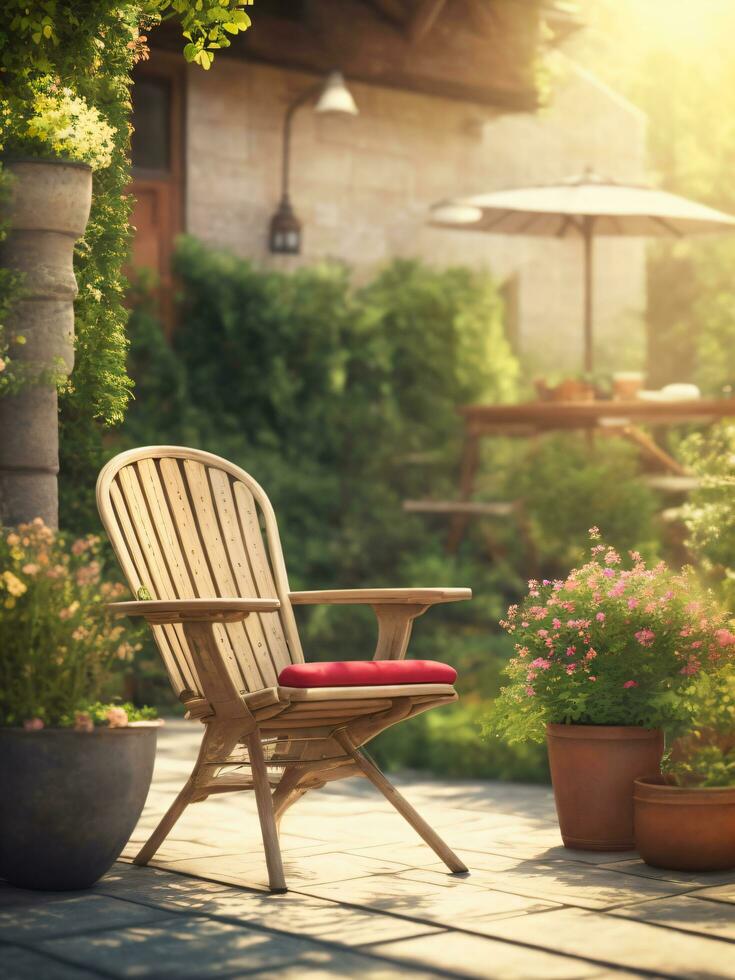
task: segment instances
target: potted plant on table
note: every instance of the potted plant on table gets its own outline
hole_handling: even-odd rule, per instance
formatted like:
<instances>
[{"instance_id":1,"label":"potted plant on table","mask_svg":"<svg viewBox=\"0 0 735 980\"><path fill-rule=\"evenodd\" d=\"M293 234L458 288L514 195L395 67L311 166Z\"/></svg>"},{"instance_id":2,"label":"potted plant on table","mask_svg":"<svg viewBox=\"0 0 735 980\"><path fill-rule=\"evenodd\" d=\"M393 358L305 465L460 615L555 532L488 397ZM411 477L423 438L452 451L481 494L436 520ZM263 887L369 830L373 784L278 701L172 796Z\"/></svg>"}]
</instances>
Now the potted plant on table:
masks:
<instances>
[{"instance_id":1,"label":"potted plant on table","mask_svg":"<svg viewBox=\"0 0 735 980\"><path fill-rule=\"evenodd\" d=\"M539 399L545 401L568 403L589 402L594 401L597 397L598 381L590 372L581 372L577 374L554 375L544 378L536 378L534 382Z\"/></svg>"},{"instance_id":2,"label":"potted plant on table","mask_svg":"<svg viewBox=\"0 0 735 980\"><path fill-rule=\"evenodd\" d=\"M735 669L729 664L718 672L697 676L687 696L691 720L685 733L675 740L663 763L663 775L636 779L634 793L634 817L636 845L644 861L656 867L690 871L709 871L735 868Z\"/></svg>"},{"instance_id":3,"label":"potted plant on table","mask_svg":"<svg viewBox=\"0 0 735 980\"><path fill-rule=\"evenodd\" d=\"M125 592L124 586L103 581L98 539L90 535L70 543L37 520L0 534L0 790L3 800L0 810L0 876L21 887L65 890L91 886L116 860L140 816L150 784L155 753L157 725L149 708L138 712L132 706L109 703L114 662L131 658L135 647L105 603Z\"/></svg>"},{"instance_id":4,"label":"potted plant on table","mask_svg":"<svg viewBox=\"0 0 735 980\"><path fill-rule=\"evenodd\" d=\"M693 674L718 667L731 659L735 638L726 627L725 617L710 594L702 591L690 569L675 574L662 563L651 567L634 551L626 569L619 554L599 541L599 532L594 527L591 560L561 581L529 582L529 594L519 606L512 606L503 625L515 640L516 654L506 669L512 683L501 691L486 730L511 742L546 739L558 816L565 846L590 850L625 850L633 848L633 783L636 778L658 774L664 747L663 731L687 719L686 692Z\"/></svg>"}]
</instances>

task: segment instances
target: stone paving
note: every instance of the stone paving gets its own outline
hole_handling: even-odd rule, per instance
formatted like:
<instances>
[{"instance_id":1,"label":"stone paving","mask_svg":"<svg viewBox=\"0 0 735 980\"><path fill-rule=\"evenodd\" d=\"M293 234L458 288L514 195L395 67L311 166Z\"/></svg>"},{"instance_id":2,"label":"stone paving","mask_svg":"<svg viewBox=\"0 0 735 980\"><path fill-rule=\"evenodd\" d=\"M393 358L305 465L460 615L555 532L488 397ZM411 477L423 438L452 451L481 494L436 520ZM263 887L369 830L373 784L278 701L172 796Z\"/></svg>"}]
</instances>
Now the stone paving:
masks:
<instances>
[{"instance_id":1,"label":"stone paving","mask_svg":"<svg viewBox=\"0 0 735 980\"><path fill-rule=\"evenodd\" d=\"M252 794L224 795L189 807L150 868L137 868L127 863L187 776L201 735L198 725L172 721L161 733L155 779L144 815L121 862L90 892L31 893L0 885L0 979L7 980L82 980L86 978L190 978L262 976L314 980L318 978L473 977L530 980L589 980L607 977L658 977L735 978L735 873L699 875L660 871L644 866L635 854L572 852L561 847L550 792L544 788L504 784L434 781L417 777L396 780L404 792L472 868L468 877L451 877L405 822L364 780L349 780L305 796L284 818L282 841L289 894L269 895Z\"/></svg>"}]
</instances>

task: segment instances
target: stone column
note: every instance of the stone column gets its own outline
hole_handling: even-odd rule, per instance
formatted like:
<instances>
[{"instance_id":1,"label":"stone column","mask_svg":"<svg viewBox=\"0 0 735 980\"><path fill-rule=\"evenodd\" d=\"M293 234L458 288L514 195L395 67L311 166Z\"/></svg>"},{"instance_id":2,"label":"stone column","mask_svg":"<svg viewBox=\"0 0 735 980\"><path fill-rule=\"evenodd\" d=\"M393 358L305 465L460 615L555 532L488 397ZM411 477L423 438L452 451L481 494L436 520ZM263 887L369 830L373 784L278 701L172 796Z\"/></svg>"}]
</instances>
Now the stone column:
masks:
<instances>
[{"instance_id":1,"label":"stone column","mask_svg":"<svg viewBox=\"0 0 735 980\"><path fill-rule=\"evenodd\" d=\"M2 219L10 221L8 237L0 245L0 264L23 273L22 295L13 308L6 325L11 334L25 336L26 343L11 347L12 359L23 363L31 378L18 393L0 398L0 526L14 525L40 516L49 527L58 527L58 416L56 387L47 375L70 374L74 364L74 299L78 291L73 269L74 244L84 233L91 207L92 171L85 164L27 160L7 162L6 168L13 176L10 201Z\"/></svg>"}]
</instances>

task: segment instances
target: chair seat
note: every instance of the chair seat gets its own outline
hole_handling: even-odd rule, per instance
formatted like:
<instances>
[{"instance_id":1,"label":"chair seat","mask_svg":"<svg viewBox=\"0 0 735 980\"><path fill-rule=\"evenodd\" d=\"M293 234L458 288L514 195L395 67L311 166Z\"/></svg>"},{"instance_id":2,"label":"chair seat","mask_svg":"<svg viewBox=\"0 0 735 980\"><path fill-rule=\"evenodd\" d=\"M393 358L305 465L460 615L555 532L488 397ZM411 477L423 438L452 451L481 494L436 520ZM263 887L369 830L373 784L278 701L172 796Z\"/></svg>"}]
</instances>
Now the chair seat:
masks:
<instances>
[{"instance_id":1,"label":"chair seat","mask_svg":"<svg viewBox=\"0 0 735 980\"><path fill-rule=\"evenodd\" d=\"M278 680L280 685L293 688L328 688L428 684L453 684L457 675L453 667L439 662L422 660L384 660L380 661L351 661L304 663L289 665L280 672Z\"/></svg>"},{"instance_id":2,"label":"chair seat","mask_svg":"<svg viewBox=\"0 0 735 980\"><path fill-rule=\"evenodd\" d=\"M370 700L381 701L398 698L442 699L448 698L454 701L457 697L455 688L450 684L428 684L408 684L324 687L297 688L279 685L276 689L280 700L295 703L304 701L315 702L336 701L343 702L346 708L351 700L363 701Z\"/></svg>"}]
</instances>

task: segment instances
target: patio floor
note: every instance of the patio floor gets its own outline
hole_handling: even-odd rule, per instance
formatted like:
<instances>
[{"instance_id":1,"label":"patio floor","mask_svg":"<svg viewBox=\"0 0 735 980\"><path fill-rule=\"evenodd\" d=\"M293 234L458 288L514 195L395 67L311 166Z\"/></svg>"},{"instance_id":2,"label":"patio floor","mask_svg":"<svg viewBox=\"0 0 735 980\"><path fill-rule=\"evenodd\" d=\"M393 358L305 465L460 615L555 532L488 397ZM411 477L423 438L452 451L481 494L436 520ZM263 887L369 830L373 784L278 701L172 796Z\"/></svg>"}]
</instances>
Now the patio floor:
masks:
<instances>
[{"instance_id":1,"label":"patio floor","mask_svg":"<svg viewBox=\"0 0 735 980\"><path fill-rule=\"evenodd\" d=\"M635 855L570 852L561 847L548 789L486 782L460 783L413 777L397 781L409 798L472 868L465 878L451 877L409 827L364 780L351 780L305 796L284 818L282 843L289 894L269 895L252 794L225 795L189 807L150 868L137 868L121 861L94 889L83 893L31 893L0 885L0 977L4 980L78 980L91 977L132 978L273 976L303 980L332 977L469 977L577 980L612 976L735 977L735 873L692 875L648 869ZM197 725L171 721L161 732L155 779L145 812L125 857L129 859L189 773L201 732Z\"/></svg>"}]
</instances>

